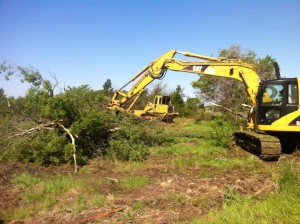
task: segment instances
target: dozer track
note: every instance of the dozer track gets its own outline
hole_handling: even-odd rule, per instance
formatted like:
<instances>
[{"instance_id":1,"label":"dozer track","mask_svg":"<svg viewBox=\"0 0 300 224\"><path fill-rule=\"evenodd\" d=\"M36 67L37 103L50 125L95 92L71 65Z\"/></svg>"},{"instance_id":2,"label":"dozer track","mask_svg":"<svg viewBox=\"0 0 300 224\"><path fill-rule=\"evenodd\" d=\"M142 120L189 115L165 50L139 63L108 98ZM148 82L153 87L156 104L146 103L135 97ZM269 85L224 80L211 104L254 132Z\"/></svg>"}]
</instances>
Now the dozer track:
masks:
<instances>
[{"instance_id":1,"label":"dozer track","mask_svg":"<svg viewBox=\"0 0 300 224\"><path fill-rule=\"evenodd\" d=\"M261 159L267 161L276 161L280 158L281 152L281 146L280 141L278 138L265 134L261 134L253 132L243 131L239 131L241 132L236 132L234 133L236 144L245 150L251 153L256 155Z\"/></svg>"}]
</instances>

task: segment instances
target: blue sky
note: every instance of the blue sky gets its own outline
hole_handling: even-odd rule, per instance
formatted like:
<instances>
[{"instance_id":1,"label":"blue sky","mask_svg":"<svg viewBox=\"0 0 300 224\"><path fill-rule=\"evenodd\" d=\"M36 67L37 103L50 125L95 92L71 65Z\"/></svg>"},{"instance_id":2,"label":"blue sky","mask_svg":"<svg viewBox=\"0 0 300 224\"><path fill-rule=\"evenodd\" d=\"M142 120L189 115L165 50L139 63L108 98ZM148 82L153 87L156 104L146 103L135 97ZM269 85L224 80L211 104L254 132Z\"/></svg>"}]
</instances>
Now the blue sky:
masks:
<instances>
[{"instance_id":1,"label":"blue sky","mask_svg":"<svg viewBox=\"0 0 300 224\"><path fill-rule=\"evenodd\" d=\"M168 50L175 49L181 51L188 51L200 54L217 56L220 49L227 48L233 44L239 44L244 49L249 49L255 51L259 57L264 57L268 54L279 62L282 74L287 77L296 77L300 75L300 0L279 1L275 0L233 0L229 1L223 0L138 0L15 0L0 0L0 63L6 60L22 66L32 66L37 69L48 79L52 73L56 75L62 86L76 86L87 84L96 90L101 88L105 81L110 78L115 89L124 85L134 75L152 61ZM190 83L198 79L197 75L174 72L169 72L163 82L167 84L170 90L175 89L177 85L181 85L187 95L193 96L193 90ZM0 88L4 88L6 96L15 96L24 95L28 86L19 82L15 79L6 81L0 76Z\"/></svg>"}]
</instances>

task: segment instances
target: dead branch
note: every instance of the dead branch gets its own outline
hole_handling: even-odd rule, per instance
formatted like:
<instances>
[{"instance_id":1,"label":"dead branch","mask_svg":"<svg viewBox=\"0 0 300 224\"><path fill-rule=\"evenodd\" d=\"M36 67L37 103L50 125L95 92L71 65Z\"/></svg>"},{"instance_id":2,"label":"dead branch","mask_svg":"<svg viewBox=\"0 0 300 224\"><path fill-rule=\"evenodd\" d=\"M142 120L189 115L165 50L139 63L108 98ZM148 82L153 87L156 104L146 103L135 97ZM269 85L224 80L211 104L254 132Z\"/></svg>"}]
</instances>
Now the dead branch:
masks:
<instances>
[{"instance_id":1,"label":"dead branch","mask_svg":"<svg viewBox=\"0 0 300 224\"><path fill-rule=\"evenodd\" d=\"M71 134L70 130L66 128L61 124L59 126L70 136L72 145L73 147L73 154L75 169L75 173L79 172L78 171L77 167L76 154L75 139L73 135Z\"/></svg>"},{"instance_id":2,"label":"dead branch","mask_svg":"<svg viewBox=\"0 0 300 224\"><path fill-rule=\"evenodd\" d=\"M6 138L5 138L3 142L6 142L14 138L18 137L22 137L26 135L33 134L31 133L43 130L54 130L55 128L59 128L59 124L60 125L62 121L51 121L53 122L44 123L46 124L41 124L26 130L22 130L18 128L14 127L19 130L19 132L11 134L11 135Z\"/></svg>"},{"instance_id":3,"label":"dead branch","mask_svg":"<svg viewBox=\"0 0 300 224\"><path fill-rule=\"evenodd\" d=\"M50 76L54 79L55 83L54 84L50 83L52 84L52 89L50 91L50 96L53 97L55 89L60 83L57 79L56 75L51 73L50 72Z\"/></svg>"},{"instance_id":4,"label":"dead branch","mask_svg":"<svg viewBox=\"0 0 300 224\"><path fill-rule=\"evenodd\" d=\"M81 224L86 223L93 220L103 218L111 215L117 212L122 211L125 209L123 208L116 208L118 209L114 209L109 211L99 213L93 216L92 216L80 221Z\"/></svg>"},{"instance_id":5,"label":"dead branch","mask_svg":"<svg viewBox=\"0 0 300 224\"><path fill-rule=\"evenodd\" d=\"M211 102L209 102L213 105L219 107L226 110L227 111L235 115L242 117L244 119L248 119L245 117L241 114L233 112L232 110L228 108L218 104Z\"/></svg>"}]
</instances>

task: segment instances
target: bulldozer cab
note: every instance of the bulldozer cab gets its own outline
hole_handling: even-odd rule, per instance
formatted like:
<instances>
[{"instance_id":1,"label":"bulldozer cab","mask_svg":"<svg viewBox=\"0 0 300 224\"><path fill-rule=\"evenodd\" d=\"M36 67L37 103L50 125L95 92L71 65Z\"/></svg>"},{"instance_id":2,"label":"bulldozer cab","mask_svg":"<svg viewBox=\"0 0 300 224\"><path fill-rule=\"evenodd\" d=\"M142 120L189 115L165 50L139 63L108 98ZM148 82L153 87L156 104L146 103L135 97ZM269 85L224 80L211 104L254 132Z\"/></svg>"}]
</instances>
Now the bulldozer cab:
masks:
<instances>
[{"instance_id":1,"label":"bulldozer cab","mask_svg":"<svg viewBox=\"0 0 300 224\"><path fill-rule=\"evenodd\" d=\"M173 105L171 104L171 100L170 96L156 95L154 99L154 107L157 112L166 113L175 113L175 109Z\"/></svg>"},{"instance_id":2,"label":"bulldozer cab","mask_svg":"<svg viewBox=\"0 0 300 224\"><path fill-rule=\"evenodd\" d=\"M169 105L171 101L170 96L168 96L156 95L154 101L154 105Z\"/></svg>"}]
</instances>

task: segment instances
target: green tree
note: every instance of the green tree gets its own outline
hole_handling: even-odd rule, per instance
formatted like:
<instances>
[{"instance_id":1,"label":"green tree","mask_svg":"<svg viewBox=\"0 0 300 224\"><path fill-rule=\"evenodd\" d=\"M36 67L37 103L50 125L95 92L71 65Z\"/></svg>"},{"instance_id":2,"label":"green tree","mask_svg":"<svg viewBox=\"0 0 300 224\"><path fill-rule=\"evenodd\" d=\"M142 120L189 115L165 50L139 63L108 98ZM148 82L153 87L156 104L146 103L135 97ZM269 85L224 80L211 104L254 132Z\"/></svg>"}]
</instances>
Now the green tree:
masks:
<instances>
[{"instance_id":1,"label":"green tree","mask_svg":"<svg viewBox=\"0 0 300 224\"><path fill-rule=\"evenodd\" d=\"M12 75L19 77L21 82L26 82L32 85L30 89L34 89L37 91L42 91L48 94L51 98L54 94L54 91L56 87L57 87L59 83L57 80L55 75L51 74L51 76L54 80L54 83L49 80L44 78L38 70L32 67L27 67L19 66L12 64L8 64L5 60L0 66L0 74L3 73L6 80L9 80Z\"/></svg>"},{"instance_id":2,"label":"green tree","mask_svg":"<svg viewBox=\"0 0 300 224\"><path fill-rule=\"evenodd\" d=\"M183 90L180 85L177 85L176 90L172 93L170 97L171 97L172 104L174 105L176 111L180 113L182 115L183 115L185 103L183 97L184 97Z\"/></svg>"},{"instance_id":3,"label":"green tree","mask_svg":"<svg viewBox=\"0 0 300 224\"><path fill-rule=\"evenodd\" d=\"M9 111L9 102L5 94L4 95L4 91L2 87L0 90L0 116L1 117L3 117L8 115Z\"/></svg>"},{"instance_id":4,"label":"green tree","mask_svg":"<svg viewBox=\"0 0 300 224\"><path fill-rule=\"evenodd\" d=\"M183 112L184 117L185 116L190 116L195 115L202 109L203 111L204 107L204 106L203 102L202 104L199 98L187 98L187 100L186 100Z\"/></svg>"},{"instance_id":5,"label":"green tree","mask_svg":"<svg viewBox=\"0 0 300 224\"><path fill-rule=\"evenodd\" d=\"M103 85L103 89L105 93L112 93L113 91L112 83L110 79L107 79L105 83Z\"/></svg>"},{"instance_id":6,"label":"green tree","mask_svg":"<svg viewBox=\"0 0 300 224\"><path fill-rule=\"evenodd\" d=\"M268 55L267 56L263 58L259 58L257 64L257 72L262 80L275 79L276 77L274 67L274 65L273 65L276 61L275 59Z\"/></svg>"}]
</instances>

